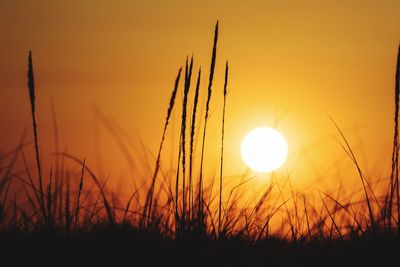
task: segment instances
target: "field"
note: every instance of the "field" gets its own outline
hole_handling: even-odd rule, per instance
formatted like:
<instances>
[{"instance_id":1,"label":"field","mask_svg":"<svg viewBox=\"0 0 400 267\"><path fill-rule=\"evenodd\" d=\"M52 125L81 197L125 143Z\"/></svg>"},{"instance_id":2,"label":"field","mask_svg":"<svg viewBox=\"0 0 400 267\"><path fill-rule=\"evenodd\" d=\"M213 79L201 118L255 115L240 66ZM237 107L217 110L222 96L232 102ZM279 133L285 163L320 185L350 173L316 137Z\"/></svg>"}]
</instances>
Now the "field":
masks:
<instances>
[{"instance_id":1,"label":"field","mask_svg":"<svg viewBox=\"0 0 400 267\"><path fill-rule=\"evenodd\" d=\"M339 135L338 144L348 156L358 174L362 192L323 191L309 192L292 187L290 176L275 180L267 185L257 199L246 200L245 187L249 177L243 177L239 184L224 190L224 137L225 109L229 99L229 63L225 64L224 88L222 93L216 94L213 85L215 64L217 59L219 23L215 26L211 62L208 74L205 69L193 70L193 58L187 58L184 68L179 69L165 113L165 121L158 152L152 164L152 176L143 178L146 184L136 183L130 196L124 199L107 187L108 178L99 176L85 160L58 149L54 150L55 158L54 167L48 172L41 168L40 129L36 119L36 103L33 54L29 52L28 65L28 89L32 122L33 136L28 138L24 133L14 150L2 154L0 158L0 225L1 261L7 266L20 265L85 266L108 265L115 266L145 264L149 266L169 265L210 266L288 266L386 265L395 261L400 247L399 162L399 141L398 124L400 85L400 48L398 53L394 95L394 132L391 176L383 181L369 180L360 167L350 144L336 122L331 119ZM222 96L223 102L221 124L221 154L219 168L214 177L204 177L203 164L208 160L204 148L208 137L207 126L210 101ZM177 110L179 93L183 95L179 138L177 164L173 172L166 172L162 167L163 160L168 156L163 153L172 113ZM199 112L199 91L204 86L208 92L203 114ZM34 148L35 160L29 163L25 156L25 151ZM197 140L201 145L197 152L201 155L198 163L193 156ZM200 85L200 77L207 73L208 85ZM24 162L23 171L14 168L18 159ZM65 161L74 162L75 169L65 168ZM58 135L54 133L55 144L59 144ZM113 132L118 130L108 122ZM189 92L193 92L193 99L189 99Z\"/></svg>"}]
</instances>

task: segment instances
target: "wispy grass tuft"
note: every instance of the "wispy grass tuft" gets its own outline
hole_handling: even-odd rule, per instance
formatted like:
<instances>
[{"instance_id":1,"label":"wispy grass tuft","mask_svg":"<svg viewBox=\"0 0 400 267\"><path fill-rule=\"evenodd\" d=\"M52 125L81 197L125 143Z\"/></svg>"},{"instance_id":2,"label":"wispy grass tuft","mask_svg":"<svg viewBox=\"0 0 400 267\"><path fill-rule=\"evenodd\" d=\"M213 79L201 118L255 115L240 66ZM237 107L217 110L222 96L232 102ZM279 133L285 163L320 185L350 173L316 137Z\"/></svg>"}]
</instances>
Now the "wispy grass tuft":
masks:
<instances>
[{"instance_id":1,"label":"wispy grass tuft","mask_svg":"<svg viewBox=\"0 0 400 267\"><path fill-rule=\"evenodd\" d=\"M192 118L191 121L190 143L190 150L189 155L190 153L189 164L189 216L193 216L192 212L193 208L193 193L194 195L193 186L193 175L192 177L193 169L193 153L194 145L195 129L196 117L198 102L199 97L199 93L201 74L201 68L199 68L198 75L195 92L193 104Z\"/></svg>"},{"instance_id":2,"label":"wispy grass tuft","mask_svg":"<svg viewBox=\"0 0 400 267\"><path fill-rule=\"evenodd\" d=\"M187 104L191 80L193 65L193 56L190 61L189 69L187 67L188 65L186 64L184 91L182 107L182 120L181 129L181 133L182 165L182 174L183 172L182 181L182 221L185 222L186 216L186 193L185 195L186 189L186 138Z\"/></svg>"},{"instance_id":3,"label":"wispy grass tuft","mask_svg":"<svg viewBox=\"0 0 400 267\"><path fill-rule=\"evenodd\" d=\"M397 209L397 221L398 235L400 236L400 214L399 183L399 157L398 159L399 153L399 111L400 89L400 44L399 46L397 55L397 59L395 75L395 101L394 124L394 131L393 146L392 155L391 174L389 184L389 188L388 192L389 196L386 197L387 201L386 205L388 206L386 211L387 213L388 228L391 229L391 226L393 214L393 202L396 193Z\"/></svg>"},{"instance_id":4,"label":"wispy grass tuft","mask_svg":"<svg viewBox=\"0 0 400 267\"><path fill-rule=\"evenodd\" d=\"M80 179L78 194L77 199L75 211L75 228L77 227L79 218L80 200L81 195L83 188L83 182L85 167L86 161L84 157L83 161L81 174Z\"/></svg>"},{"instance_id":5,"label":"wispy grass tuft","mask_svg":"<svg viewBox=\"0 0 400 267\"><path fill-rule=\"evenodd\" d=\"M144 214L148 219L149 221L151 213L153 197L155 184L159 170L160 167L161 157L162 148L165 141L166 132L168 127L171 115L174 107L181 74L182 70L182 66L178 72L170 99L163 131L161 140L157 156L155 168L153 174L151 183L146 198L146 200L144 208Z\"/></svg>"},{"instance_id":6,"label":"wispy grass tuft","mask_svg":"<svg viewBox=\"0 0 400 267\"><path fill-rule=\"evenodd\" d=\"M215 66L217 49L218 34L218 30L219 22L217 21L215 28L211 62L210 69L207 96L205 113L204 122L204 128L203 133L201 153L200 166L200 173L198 189L198 218L201 222L203 215L203 172L204 152L206 136L207 128L207 124L209 116L209 109L212 93L212 89Z\"/></svg>"},{"instance_id":7,"label":"wispy grass tuft","mask_svg":"<svg viewBox=\"0 0 400 267\"><path fill-rule=\"evenodd\" d=\"M46 209L45 204L44 198L43 183L41 168L39 149L38 138L36 118L35 101L36 101L35 96L35 91L34 76L32 58L32 53L33 52L29 51L28 64L28 86L31 108L32 121L33 125L34 139L35 151L37 167L39 183L40 197L40 204L42 213L45 220L47 221Z\"/></svg>"},{"instance_id":8,"label":"wispy grass tuft","mask_svg":"<svg viewBox=\"0 0 400 267\"><path fill-rule=\"evenodd\" d=\"M375 217L373 212L372 203L368 192L370 191L375 202L378 206L380 211L381 211L381 209L379 205L379 202L373 191L369 182L362 171L360 166L354 153L347 139L338 125L333 119L334 118L330 117L331 120L338 131L345 145L344 145L339 141L336 139L342 148L351 159L353 162L356 168L360 178L363 188L368 209L368 212L371 225L371 229L369 229L373 231L377 230Z\"/></svg>"},{"instance_id":9,"label":"wispy grass tuft","mask_svg":"<svg viewBox=\"0 0 400 267\"><path fill-rule=\"evenodd\" d=\"M396 177L396 182L395 180L396 185L397 205L397 222L398 236L400 236L400 202L399 187L398 166L398 155L399 149L398 140L397 142L397 153L396 151L397 158L396 156L397 161L396 166L397 166ZM397 59L396 69L395 82L395 89L397 97L397 101L398 101L399 101L400 89L400 44L398 48ZM399 112L398 103L399 102L395 102L397 103L397 113ZM398 114L397 115L397 119L398 121ZM397 126L398 126L398 122L397 121Z\"/></svg>"},{"instance_id":10,"label":"wispy grass tuft","mask_svg":"<svg viewBox=\"0 0 400 267\"><path fill-rule=\"evenodd\" d=\"M218 233L219 237L221 233L221 228L222 224L221 220L222 208L222 197L223 177L223 169L224 149L224 145L225 125L225 117L226 103L227 91L228 73L229 71L228 62L227 60L225 67L225 77L224 81L223 98L223 106L222 121L221 148L220 172L219 196L219 204Z\"/></svg>"},{"instance_id":11,"label":"wispy grass tuft","mask_svg":"<svg viewBox=\"0 0 400 267\"><path fill-rule=\"evenodd\" d=\"M52 206L53 202L52 193L52 185L53 171L51 167L50 172L49 181L47 189L47 214L48 218L47 223L49 228L51 227L53 223L52 218Z\"/></svg>"}]
</instances>

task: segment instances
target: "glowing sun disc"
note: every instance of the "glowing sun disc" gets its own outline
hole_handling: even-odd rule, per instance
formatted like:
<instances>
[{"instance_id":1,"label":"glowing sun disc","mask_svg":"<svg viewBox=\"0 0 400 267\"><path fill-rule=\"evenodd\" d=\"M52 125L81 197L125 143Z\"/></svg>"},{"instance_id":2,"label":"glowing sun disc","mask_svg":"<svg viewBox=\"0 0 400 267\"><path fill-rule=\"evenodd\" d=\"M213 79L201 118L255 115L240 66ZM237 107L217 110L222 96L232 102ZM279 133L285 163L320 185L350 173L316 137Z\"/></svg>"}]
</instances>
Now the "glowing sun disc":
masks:
<instances>
[{"instance_id":1,"label":"glowing sun disc","mask_svg":"<svg viewBox=\"0 0 400 267\"><path fill-rule=\"evenodd\" d=\"M241 151L242 157L247 166L253 170L262 173L271 172L281 167L287 158L288 150L287 142L282 134L273 128L264 127L254 129L247 134L244 139L241 146Z\"/></svg>"}]
</instances>

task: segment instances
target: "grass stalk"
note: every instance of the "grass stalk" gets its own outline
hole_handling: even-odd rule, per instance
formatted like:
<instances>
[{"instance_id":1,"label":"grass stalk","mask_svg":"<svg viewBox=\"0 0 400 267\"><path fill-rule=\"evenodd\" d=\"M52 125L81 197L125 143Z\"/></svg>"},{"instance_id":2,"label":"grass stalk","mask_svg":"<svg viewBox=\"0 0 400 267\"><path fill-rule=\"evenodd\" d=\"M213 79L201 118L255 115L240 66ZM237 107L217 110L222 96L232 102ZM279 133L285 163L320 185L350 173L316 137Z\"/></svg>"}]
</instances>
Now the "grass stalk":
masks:
<instances>
[{"instance_id":1,"label":"grass stalk","mask_svg":"<svg viewBox=\"0 0 400 267\"><path fill-rule=\"evenodd\" d=\"M52 181L53 171L51 167L50 171L49 182L47 189L47 213L48 219L47 221L48 225L46 226L51 227L52 225L52 205L54 200L52 196Z\"/></svg>"},{"instance_id":2,"label":"grass stalk","mask_svg":"<svg viewBox=\"0 0 400 267\"><path fill-rule=\"evenodd\" d=\"M388 205L387 211L388 228L391 229L392 218L393 208L393 200L396 188L396 184L398 179L398 164L399 140L398 131L399 101L400 92L399 88L398 83L399 54L398 56L396 69L395 82L395 100L394 123L394 130L393 145L391 161L391 172L389 184L390 184L388 192L389 196L387 205Z\"/></svg>"},{"instance_id":3,"label":"grass stalk","mask_svg":"<svg viewBox=\"0 0 400 267\"><path fill-rule=\"evenodd\" d=\"M79 188L78 193L76 206L75 213L75 228L76 230L79 219L80 200L80 199L83 188L83 180L85 168L85 164L86 162L84 157L83 161L81 174L80 179Z\"/></svg>"},{"instance_id":4,"label":"grass stalk","mask_svg":"<svg viewBox=\"0 0 400 267\"><path fill-rule=\"evenodd\" d=\"M193 56L190 61L190 64L188 68L188 62L186 58L185 78L184 87L184 91L182 107L182 112L181 133L181 137L182 157L182 221L184 224L186 217L186 193L185 195L186 189L186 136L187 106L188 96L190 87L193 65Z\"/></svg>"},{"instance_id":5,"label":"grass stalk","mask_svg":"<svg viewBox=\"0 0 400 267\"><path fill-rule=\"evenodd\" d=\"M223 108L222 119L221 148L221 152L220 169L220 173L219 194L219 205L218 226L218 236L220 236L221 232L221 228L222 224L221 220L222 208L222 196L223 176L223 167L224 149L224 145L225 125L225 119L226 103L227 91L228 73L229 71L228 62L227 60L225 67L225 78L224 82L223 99Z\"/></svg>"},{"instance_id":6,"label":"grass stalk","mask_svg":"<svg viewBox=\"0 0 400 267\"><path fill-rule=\"evenodd\" d=\"M180 68L177 75L172 93L170 99L163 131L161 140L157 156L156 163L152 178L151 184L148 192L146 198L145 208L144 214L147 215L148 220L149 220L151 213L153 197L155 184L159 170L160 167L161 157L162 148L165 141L166 132L169 124L170 119L174 106L178 88L181 74L182 68Z\"/></svg>"},{"instance_id":7,"label":"grass stalk","mask_svg":"<svg viewBox=\"0 0 400 267\"><path fill-rule=\"evenodd\" d=\"M192 118L191 121L190 143L189 160L189 216L192 216L193 202L193 179L192 175L193 171L193 153L194 147L195 127L196 117L198 102L199 97L199 93L201 74L201 68L199 68L198 75L195 92L193 104Z\"/></svg>"},{"instance_id":8,"label":"grass stalk","mask_svg":"<svg viewBox=\"0 0 400 267\"><path fill-rule=\"evenodd\" d=\"M399 150L398 135L398 119L400 91L400 44L398 48L397 58L396 71L395 78L395 82L396 104L396 115L395 113L396 127L395 131L397 132L396 149L396 172L395 181L396 187L397 209L397 228L398 236L400 236L400 207L399 186L399 180L398 173L399 169L398 156Z\"/></svg>"},{"instance_id":9,"label":"grass stalk","mask_svg":"<svg viewBox=\"0 0 400 267\"><path fill-rule=\"evenodd\" d=\"M47 218L44 198L43 183L41 168L38 139L37 126L36 118L35 101L36 103L35 94L35 90L34 77L32 57L32 53L33 52L29 51L28 64L28 86L31 108L31 112L33 128L34 136L35 153L38 175L39 182L40 198L40 204L41 208L45 221L47 221Z\"/></svg>"},{"instance_id":10,"label":"grass stalk","mask_svg":"<svg viewBox=\"0 0 400 267\"><path fill-rule=\"evenodd\" d=\"M200 166L199 188L198 191L198 219L202 221L203 207L202 203L203 195L203 172L204 152L205 144L207 128L207 124L209 116L209 110L212 92L212 88L215 66L217 49L218 33L219 22L217 21L215 28L211 62L210 69L208 86L207 95L206 107L205 112L204 123L202 143L201 153Z\"/></svg>"}]
</instances>

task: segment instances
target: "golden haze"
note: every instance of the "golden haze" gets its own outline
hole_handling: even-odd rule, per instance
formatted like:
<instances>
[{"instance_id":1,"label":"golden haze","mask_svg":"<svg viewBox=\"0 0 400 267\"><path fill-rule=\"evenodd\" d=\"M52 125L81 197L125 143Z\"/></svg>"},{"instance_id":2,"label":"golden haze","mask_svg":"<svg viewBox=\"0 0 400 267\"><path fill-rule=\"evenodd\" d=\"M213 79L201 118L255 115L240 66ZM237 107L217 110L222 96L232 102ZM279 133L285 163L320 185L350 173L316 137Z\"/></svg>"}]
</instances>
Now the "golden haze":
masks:
<instances>
[{"instance_id":1,"label":"golden haze","mask_svg":"<svg viewBox=\"0 0 400 267\"><path fill-rule=\"evenodd\" d=\"M220 28L216 72L207 145L206 174L217 171L224 62L229 58L230 68L229 90L226 119L225 160L225 175L242 175L246 168L240 157L240 143L246 132L258 126L276 126L287 138L289 145L289 161L281 170L282 174L290 173L295 183L306 184L322 179L327 183L336 182L341 178L356 182L354 167L330 134L338 135L326 114L331 115L339 124L350 141L366 172L379 178L389 173L393 120L394 73L396 54L400 33L400 1L206 1L153 1L151 5L146 1L119 1L115 3L104 1L2 1L0 5L0 50L2 54L0 68L0 140L2 153L14 147L25 128L31 131L26 82L27 52L32 48L36 78L39 138L46 171L51 163L50 152L54 151L50 99L54 100L60 132L61 148L80 158L86 157L87 163L104 176L109 175L122 183L129 172L127 164L113 139L94 112L95 105L107 116L115 119L131 139L133 156L153 168L153 158L159 144L169 97L177 70L184 62L186 55L194 55L196 71L200 64L205 74L208 73L212 42L212 32L215 21L220 19ZM175 159L177 144L172 148L171 142L177 142L180 111L175 110L172 125L168 132L166 149L163 155L163 165L166 170ZM204 103L207 75L203 75L200 103ZM140 173L148 173L147 166L140 164ZM97 141L102 154L95 150ZM101 154L102 170L98 167Z\"/></svg>"}]
</instances>

